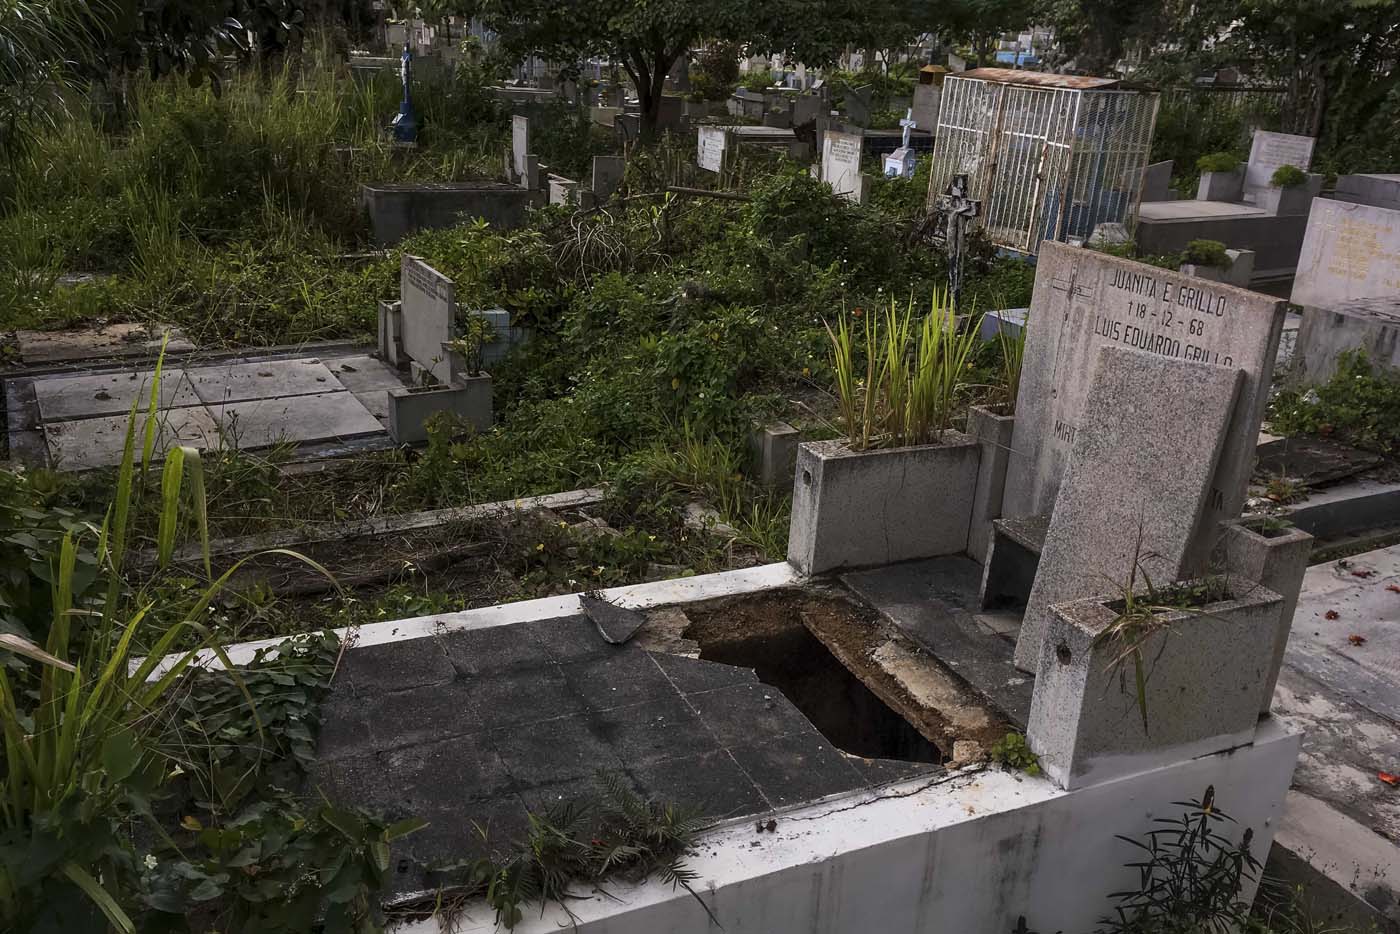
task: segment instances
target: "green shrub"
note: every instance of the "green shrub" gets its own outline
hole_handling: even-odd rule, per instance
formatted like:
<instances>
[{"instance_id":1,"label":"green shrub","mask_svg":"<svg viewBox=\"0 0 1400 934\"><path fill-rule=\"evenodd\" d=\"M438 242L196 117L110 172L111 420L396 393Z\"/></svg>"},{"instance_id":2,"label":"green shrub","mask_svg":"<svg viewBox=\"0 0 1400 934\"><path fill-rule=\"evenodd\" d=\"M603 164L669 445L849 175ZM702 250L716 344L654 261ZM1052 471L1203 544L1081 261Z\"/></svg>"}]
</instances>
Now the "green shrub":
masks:
<instances>
[{"instance_id":1,"label":"green shrub","mask_svg":"<svg viewBox=\"0 0 1400 934\"><path fill-rule=\"evenodd\" d=\"M1232 261L1227 253L1225 244L1219 241L1207 239L1198 239L1190 242L1182 255L1182 262L1207 267L1228 268Z\"/></svg>"},{"instance_id":2,"label":"green shrub","mask_svg":"<svg viewBox=\"0 0 1400 934\"><path fill-rule=\"evenodd\" d=\"M1281 392L1274 398L1269 411L1272 430L1281 434L1309 434L1337 438L1358 448L1390 454L1400 451L1400 376L1392 370L1374 368L1363 350L1343 354L1339 359L1337 371L1327 383L1308 390L1290 389Z\"/></svg>"},{"instance_id":3,"label":"green shrub","mask_svg":"<svg viewBox=\"0 0 1400 934\"><path fill-rule=\"evenodd\" d=\"M1201 173L1212 172L1232 172L1240 165L1241 161L1234 153L1222 151L1207 154L1200 157L1197 161L1197 168Z\"/></svg>"},{"instance_id":4,"label":"green shrub","mask_svg":"<svg viewBox=\"0 0 1400 934\"><path fill-rule=\"evenodd\" d=\"M1301 169L1296 166L1287 164L1279 167L1271 176L1270 183L1273 187L1284 188L1292 188L1304 185L1307 181L1307 174Z\"/></svg>"}]
</instances>

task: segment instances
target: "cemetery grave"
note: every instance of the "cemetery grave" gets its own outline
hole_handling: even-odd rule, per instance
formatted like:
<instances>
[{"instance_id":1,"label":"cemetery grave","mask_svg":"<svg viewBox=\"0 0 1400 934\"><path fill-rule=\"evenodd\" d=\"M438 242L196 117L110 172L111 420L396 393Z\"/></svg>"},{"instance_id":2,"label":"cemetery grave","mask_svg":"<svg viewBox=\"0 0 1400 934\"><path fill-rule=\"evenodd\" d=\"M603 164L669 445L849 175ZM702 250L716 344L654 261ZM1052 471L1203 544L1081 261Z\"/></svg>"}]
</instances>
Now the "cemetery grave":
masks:
<instances>
[{"instance_id":1,"label":"cemetery grave","mask_svg":"<svg viewBox=\"0 0 1400 934\"><path fill-rule=\"evenodd\" d=\"M43 192L15 207L12 227L48 211L54 219L16 261L18 326L3 350L8 457L33 469L2 478L41 534L2 542L41 599L78 550L77 612L120 632L130 606L150 605L130 653L190 649L200 673L179 680L177 731L228 713L206 701L230 659L270 707L267 737L258 723L257 790L200 789L193 769L177 780L181 852L128 853L145 892L186 895L196 881L276 893L259 907L373 928L381 900L394 931L483 931L1091 930L1138 881L1125 840L1149 833L1169 805L1230 813L1221 840L1263 858L1273 843L1383 909L1395 896L1371 833L1394 830L1384 789L1340 790L1387 767L1395 746L1390 554L1307 569L1310 552L1400 512L1392 460L1318 439L1262 437L1261 424L1292 325L1280 300L1240 288L1289 271L1286 238L1306 239L1293 296L1307 298L1296 376L1360 343L1383 357L1400 322L1387 265L1393 175L1347 175L1335 201L1316 199L1318 178L1275 186L1276 170L1311 164L1312 139L1258 130L1248 163L1189 203L1161 197L1172 168L1151 148L1156 96L1115 80L996 69L915 71L934 49L870 73L858 49L837 101L800 66L779 87L692 99L603 78L610 63L525 59L508 81L479 52L498 37L475 20L389 23L390 55L350 57L358 96L274 78L255 94L231 81L244 112L196 148L171 128L203 127L181 89L116 144L54 143L34 164L79 164L63 184L94 193L91 217ZM839 332L947 287L949 378L928 434L880 420L863 444L843 435ZM1197 262L1173 273L1081 247L1150 249L1190 231L1229 234L1229 268ZM152 461L185 444L208 456L117 473L131 408L144 409L164 340ZM230 875L209 840L275 840L281 819L306 857L288 884L272 853ZM66 616L4 593L5 648L58 629ZM232 168L253 139L272 141L236 218L199 180L247 181ZM922 212L894 205L926 151L935 152ZM114 510L116 551L91 541L114 488L138 508ZM141 188L151 154L190 151L167 180ZM1361 828L1339 860L1330 832L1339 814ZM693 72L683 51L663 89L687 94ZM83 634L83 671L148 671L93 657ZM564 887L533 888L565 850ZM1228 892L1247 908L1258 881L1246 872ZM206 603L197 590L227 570L228 589ZM111 186L88 161L127 165ZM723 107L758 126L707 123ZM247 115L279 108L292 132ZM213 637L178 629L190 608ZM220 724L237 758L241 718ZM619 874L601 854L625 837ZM1326 491L1296 504L1290 484ZM775 151L741 166L740 147ZM190 660L166 657L152 679Z\"/></svg>"}]
</instances>

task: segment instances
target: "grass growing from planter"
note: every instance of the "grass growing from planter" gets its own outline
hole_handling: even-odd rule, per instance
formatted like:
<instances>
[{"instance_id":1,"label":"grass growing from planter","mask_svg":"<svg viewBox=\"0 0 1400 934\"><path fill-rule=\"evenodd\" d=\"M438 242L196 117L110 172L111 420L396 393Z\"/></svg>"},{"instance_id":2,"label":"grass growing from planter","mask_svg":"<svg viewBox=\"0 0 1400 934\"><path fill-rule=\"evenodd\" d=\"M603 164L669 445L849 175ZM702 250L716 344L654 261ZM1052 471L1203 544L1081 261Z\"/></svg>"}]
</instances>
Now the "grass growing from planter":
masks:
<instances>
[{"instance_id":1,"label":"grass growing from planter","mask_svg":"<svg viewBox=\"0 0 1400 934\"><path fill-rule=\"evenodd\" d=\"M951 425L953 412L978 340L978 321L959 321L945 293L935 293L928 314L916 318L912 298L902 310L893 300L881 326L876 316L861 314L865 363L863 378L858 368L858 336L844 314L834 329L827 323L842 424L848 445L856 451L879 447L900 447L936 442Z\"/></svg>"}]
</instances>

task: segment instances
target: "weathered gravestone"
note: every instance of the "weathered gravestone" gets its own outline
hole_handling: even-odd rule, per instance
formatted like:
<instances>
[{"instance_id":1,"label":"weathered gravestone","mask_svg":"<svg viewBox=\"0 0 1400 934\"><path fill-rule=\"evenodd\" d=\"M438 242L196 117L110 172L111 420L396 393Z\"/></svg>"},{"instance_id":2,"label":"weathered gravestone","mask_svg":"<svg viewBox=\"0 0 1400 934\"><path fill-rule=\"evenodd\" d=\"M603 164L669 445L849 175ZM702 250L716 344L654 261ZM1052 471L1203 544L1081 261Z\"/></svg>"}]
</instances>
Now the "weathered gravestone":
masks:
<instances>
[{"instance_id":1,"label":"weathered gravestone","mask_svg":"<svg viewBox=\"0 0 1400 934\"><path fill-rule=\"evenodd\" d=\"M725 151L727 146L727 132L724 128L716 127L703 127L698 130L697 143L697 164L700 168L717 173L722 171Z\"/></svg>"},{"instance_id":2,"label":"weathered gravestone","mask_svg":"<svg viewBox=\"0 0 1400 934\"><path fill-rule=\"evenodd\" d=\"M527 181L530 173L528 161L529 151L529 119L520 115L513 115L512 120L512 168L514 175L512 179L516 184L528 186Z\"/></svg>"},{"instance_id":3,"label":"weathered gravestone","mask_svg":"<svg viewBox=\"0 0 1400 934\"><path fill-rule=\"evenodd\" d=\"M1400 210L1314 198L1290 298L1296 304L1317 308L1329 308L1360 299L1400 296Z\"/></svg>"},{"instance_id":4,"label":"weathered gravestone","mask_svg":"<svg viewBox=\"0 0 1400 934\"><path fill-rule=\"evenodd\" d=\"M1306 172L1310 167L1312 154L1315 141L1312 137L1256 130L1253 137L1250 155L1245 172L1243 196L1246 203L1254 203L1261 191L1271 188L1271 179L1276 170L1285 165L1292 165Z\"/></svg>"},{"instance_id":5,"label":"weathered gravestone","mask_svg":"<svg viewBox=\"0 0 1400 934\"><path fill-rule=\"evenodd\" d=\"M1216 522L1239 515L1242 508L1285 315L1285 301L1085 249L1046 240L1038 260L1002 514L1011 518L1052 514L1065 475L1068 459L1084 412L1098 349L1106 345L1129 347L1180 360L1239 368L1245 375L1230 426L1224 438L1207 509L1199 523L1192 549L1192 561L1205 561L1214 543Z\"/></svg>"},{"instance_id":6,"label":"weathered gravestone","mask_svg":"<svg viewBox=\"0 0 1400 934\"><path fill-rule=\"evenodd\" d=\"M1336 187L1335 200L1400 210L1400 174L1354 174L1338 177Z\"/></svg>"},{"instance_id":7,"label":"weathered gravestone","mask_svg":"<svg viewBox=\"0 0 1400 934\"><path fill-rule=\"evenodd\" d=\"M1148 164L1142 171L1141 192L1140 201L1145 203L1169 201L1172 197L1170 185L1174 164L1172 160Z\"/></svg>"},{"instance_id":8,"label":"weathered gravestone","mask_svg":"<svg viewBox=\"0 0 1400 934\"><path fill-rule=\"evenodd\" d=\"M593 158L592 167L591 188L598 201L607 201L621 184L625 173L625 159L621 156L598 155Z\"/></svg>"},{"instance_id":9,"label":"weathered gravestone","mask_svg":"<svg viewBox=\"0 0 1400 934\"><path fill-rule=\"evenodd\" d=\"M865 85L858 88L849 89L846 93L844 100L847 117L853 123L858 126L864 127L869 125L871 115L873 95L873 85Z\"/></svg>"},{"instance_id":10,"label":"weathered gravestone","mask_svg":"<svg viewBox=\"0 0 1400 934\"><path fill-rule=\"evenodd\" d=\"M442 345L454 338L453 322L455 311L454 285L452 281L419 259L405 254L401 263L401 309L399 319L402 329L402 344L407 354L442 384L449 384L452 375L449 354Z\"/></svg>"},{"instance_id":11,"label":"weathered gravestone","mask_svg":"<svg viewBox=\"0 0 1400 934\"><path fill-rule=\"evenodd\" d=\"M1068 469L1052 514L1014 656L1019 669L1035 671L1052 605L1101 594L1118 594L1132 578L1141 587L1145 577L1158 587L1182 577L1199 520L1205 511L1216 463L1234 413L1242 372L1236 367L1181 360L1114 345L1100 347L1068 460Z\"/></svg>"},{"instance_id":12,"label":"weathered gravestone","mask_svg":"<svg viewBox=\"0 0 1400 934\"><path fill-rule=\"evenodd\" d=\"M861 157L863 142L862 136L827 130L823 138L821 169L821 181L828 183L836 194L858 203L864 202L865 182L861 173Z\"/></svg>"}]
</instances>

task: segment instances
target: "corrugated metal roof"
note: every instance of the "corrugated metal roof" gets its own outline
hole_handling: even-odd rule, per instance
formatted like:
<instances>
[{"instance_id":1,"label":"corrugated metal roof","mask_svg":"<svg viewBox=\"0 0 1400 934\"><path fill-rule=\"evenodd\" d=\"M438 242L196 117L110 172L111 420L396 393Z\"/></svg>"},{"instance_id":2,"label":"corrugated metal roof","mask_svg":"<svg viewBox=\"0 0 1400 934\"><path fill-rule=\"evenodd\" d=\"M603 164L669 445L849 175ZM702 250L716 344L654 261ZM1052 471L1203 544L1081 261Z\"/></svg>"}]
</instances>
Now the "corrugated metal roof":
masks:
<instances>
[{"instance_id":1,"label":"corrugated metal roof","mask_svg":"<svg viewBox=\"0 0 1400 934\"><path fill-rule=\"evenodd\" d=\"M1082 90L1104 89L1118 86L1122 83L1120 79L1056 74L1015 69L991 68L976 68L957 74L950 74L948 78L968 78L998 83Z\"/></svg>"}]
</instances>

